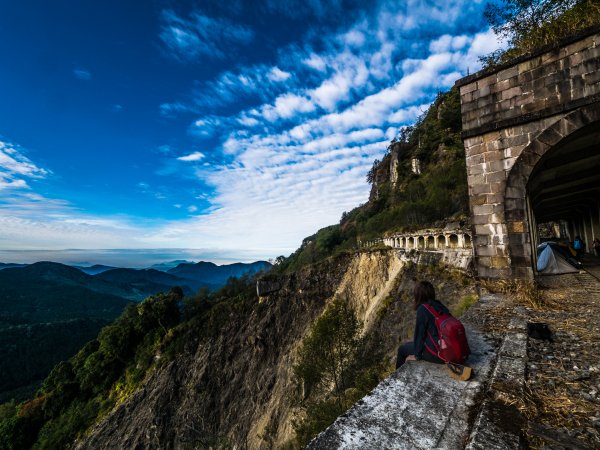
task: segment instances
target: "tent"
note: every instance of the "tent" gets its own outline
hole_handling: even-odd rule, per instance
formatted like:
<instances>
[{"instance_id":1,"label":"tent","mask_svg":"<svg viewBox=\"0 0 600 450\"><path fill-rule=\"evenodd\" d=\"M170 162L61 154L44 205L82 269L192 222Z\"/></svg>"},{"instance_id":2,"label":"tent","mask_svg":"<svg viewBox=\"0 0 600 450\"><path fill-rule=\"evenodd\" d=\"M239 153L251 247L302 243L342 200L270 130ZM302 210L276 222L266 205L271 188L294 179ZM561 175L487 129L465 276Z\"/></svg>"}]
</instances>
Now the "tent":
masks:
<instances>
[{"instance_id":1,"label":"tent","mask_svg":"<svg viewBox=\"0 0 600 450\"><path fill-rule=\"evenodd\" d=\"M537 271L542 274L555 274L576 273L582 265L569 254L568 248L562 248L558 243L552 242L544 242L538 246L538 252Z\"/></svg>"}]
</instances>

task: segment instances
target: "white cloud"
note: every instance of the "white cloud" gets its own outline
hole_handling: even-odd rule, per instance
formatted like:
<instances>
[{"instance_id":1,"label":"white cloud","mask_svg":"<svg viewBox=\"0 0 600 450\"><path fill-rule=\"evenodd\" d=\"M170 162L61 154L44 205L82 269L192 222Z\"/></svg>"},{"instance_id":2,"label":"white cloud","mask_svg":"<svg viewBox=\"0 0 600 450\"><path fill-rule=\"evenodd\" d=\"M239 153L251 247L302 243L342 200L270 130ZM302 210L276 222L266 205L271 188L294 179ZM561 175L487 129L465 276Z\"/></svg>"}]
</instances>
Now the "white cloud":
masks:
<instances>
[{"instance_id":1,"label":"white cloud","mask_svg":"<svg viewBox=\"0 0 600 450\"><path fill-rule=\"evenodd\" d=\"M192 12L187 20L181 17L171 10L163 10L161 16L161 26L160 37L167 49L170 56L185 62L196 61L203 56L218 59L224 59L231 53L233 45L246 45L252 41L254 34L251 29L243 25L234 23L225 18L209 17L199 12Z\"/></svg>"},{"instance_id":2,"label":"white cloud","mask_svg":"<svg viewBox=\"0 0 600 450\"><path fill-rule=\"evenodd\" d=\"M84 81L88 81L91 80L92 76L90 71L81 67L74 69L73 72L74 76L79 79Z\"/></svg>"},{"instance_id":3,"label":"white cloud","mask_svg":"<svg viewBox=\"0 0 600 450\"><path fill-rule=\"evenodd\" d=\"M280 50L277 60L249 66L238 66L196 86L193 97L161 104L161 112L166 116L192 111L196 118L189 130L195 138L221 140L222 144L212 150L210 165L199 151L179 156L169 146L163 149L169 165L160 171L175 175L185 162L200 162L189 165L204 187L207 182L216 192L211 198L193 193L203 205L200 215L194 200L169 196L168 204L189 214L186 219L133 224L133 218L119 217L108 219L85 216L58 200L50 201L41 196L21 197L0 209L0 245L9 239L24 241L24 233L40 228L39 241L64 243L69 232L76 236L74 246L97 246L222 248L224 252L243 252L264 258L294 251L303 238L323 226L338 222L341 213L367 201L369 188L364 178L375 158L380 158L399 127L413 123L425 110L439 90L449 89L456 78L479 67L478 57L498 47L495 36L487 29L475 34L464 26L482 7L482 1L451 0L437 3L409 0L405 2L382 1L371 14L333 34L320 35L318 26L302 41ZM241 33L236 38L223 29L222 43L213 26L219 20L193 13L185 19L168 10L162 15L161 38L173 56L183 61L198 61L201 57L224 58L224 44L234 42L234 47L248 44L254 36L245 26L230 24ZM0 150L2 154L14 160L12 172L0 179L5 184L21 180L26 183L49 174L30 161ZM158 191L143 181L136 187L154 196ZM22 185L6 188L36 194ZM213 156L222 152L220 165L213 163ZM21 215L6 216L17 205ZM17 167L34 175L18 175ZM213 205L208 211L203 207L207 201ZM217 112L210 109L228 105Z\"/></svg>"},{"instance_id":4,"label":"white cloud","mask_svg":"<svg viewBox=\"0 0 600 450\"><path fill-rule=\"evenodd\" d=\"M277 67L273 67L270 71L267 76L270 80L275 82L284 81L290 78L291 76L290 72L283 71Z\"/></svg>"},{"instance_id":5,"label":"white cloud","mask_svg":"<svg viewBox=\"0 0 600 450\"><path fill-rule=\"evenodd\" d=\"M197 151L190 154L183 156L177 158L177 160L187 162L194 162L199 161L204 158L204 154L198 151Z\"/></svg>"}]
</instances>

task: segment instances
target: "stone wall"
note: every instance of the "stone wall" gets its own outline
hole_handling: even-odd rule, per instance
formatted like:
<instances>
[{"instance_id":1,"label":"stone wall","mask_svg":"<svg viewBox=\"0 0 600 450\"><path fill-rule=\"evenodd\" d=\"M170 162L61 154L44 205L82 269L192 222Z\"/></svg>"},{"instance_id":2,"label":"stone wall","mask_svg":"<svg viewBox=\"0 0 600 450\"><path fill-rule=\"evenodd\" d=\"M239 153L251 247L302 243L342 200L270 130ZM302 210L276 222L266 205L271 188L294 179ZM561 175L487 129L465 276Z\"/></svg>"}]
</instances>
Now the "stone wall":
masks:
<instances>
[{"instance_id":1,"label":"stone wall","mask_svg":"<svg viewBox=\"0 0 600 450\"><path fill-rule=\"evenodd\" d=\"M473 241L478 274L483 277L500 278L510 277L529 278L533 276L533 260L526 194L526 185L533 168L546 151L571 133L600 119L600 26L583 35L571 38L556 46L519 58L511 63L491 70L486 70L459 80L463 121L463 132L466 154L471 216L475 234Z\"/></svg>"}]
</instances>

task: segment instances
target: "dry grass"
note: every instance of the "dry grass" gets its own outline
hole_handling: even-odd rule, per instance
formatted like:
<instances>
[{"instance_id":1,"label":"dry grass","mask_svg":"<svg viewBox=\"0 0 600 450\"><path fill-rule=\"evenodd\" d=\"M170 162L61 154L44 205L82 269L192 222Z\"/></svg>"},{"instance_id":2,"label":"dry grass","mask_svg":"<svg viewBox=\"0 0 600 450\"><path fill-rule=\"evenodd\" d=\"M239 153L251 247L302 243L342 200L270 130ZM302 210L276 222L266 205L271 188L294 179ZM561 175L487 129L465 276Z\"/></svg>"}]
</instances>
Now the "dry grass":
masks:
<instances>
[{"instance_id":1,"label":"dry grass","mask_svg":"<svg viewBox=\"0 0 600 450\"><path fill-rule=\"evenodd\" d=\"M493 293L501 293L511 297L516 303L536 310L545 309L554 309L557 305L552 299L544 295L539 285L534 281L512 280L486 280L481 283L482 287Z\"/></svg>"}]
</instances>

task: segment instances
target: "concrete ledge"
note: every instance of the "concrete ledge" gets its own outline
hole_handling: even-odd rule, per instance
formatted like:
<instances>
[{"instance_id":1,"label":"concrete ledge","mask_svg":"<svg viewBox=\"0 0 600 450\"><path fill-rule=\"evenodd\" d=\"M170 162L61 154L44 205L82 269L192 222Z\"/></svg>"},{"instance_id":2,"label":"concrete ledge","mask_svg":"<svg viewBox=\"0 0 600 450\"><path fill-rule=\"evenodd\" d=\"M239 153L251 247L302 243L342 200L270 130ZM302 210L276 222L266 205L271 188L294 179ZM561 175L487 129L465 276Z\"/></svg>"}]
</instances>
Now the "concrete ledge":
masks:
<instances>
[{"instance_id":1,"label":"concrete ledge","mask_svg":"<svg viewBox=\"0 0 600 450\"><path fill-rule=\"evenodd\" d=\"M477 418L467 445L466 450L496 450L517 449L521 448L521 427L523 420L518 409L511 402L507 403L505 400L521 395L523 391L527 359L527 346L526 321L514 318L508 325L508 331L505 336L498 352L498 356L483 406Z\"/></svg>"},{"instance_id":2,"label":"concrete ledge","mask_svg":"<svg viewBox=\"0 0 600 450\"><path fill-rule=\"evenodd\" d=\"M462 448L469 434L470 415L484 389L485 382L490 373L495 354L492 345L477 331L468 328L468 336L472 352L469 362L476 374L470 382L462 382L450 378L444 366L423 362L408 363L376 387L373 392L361 400L326 430L315 438L306 448L311 449L449 449Z\"/></svg>"}]
</instances>

